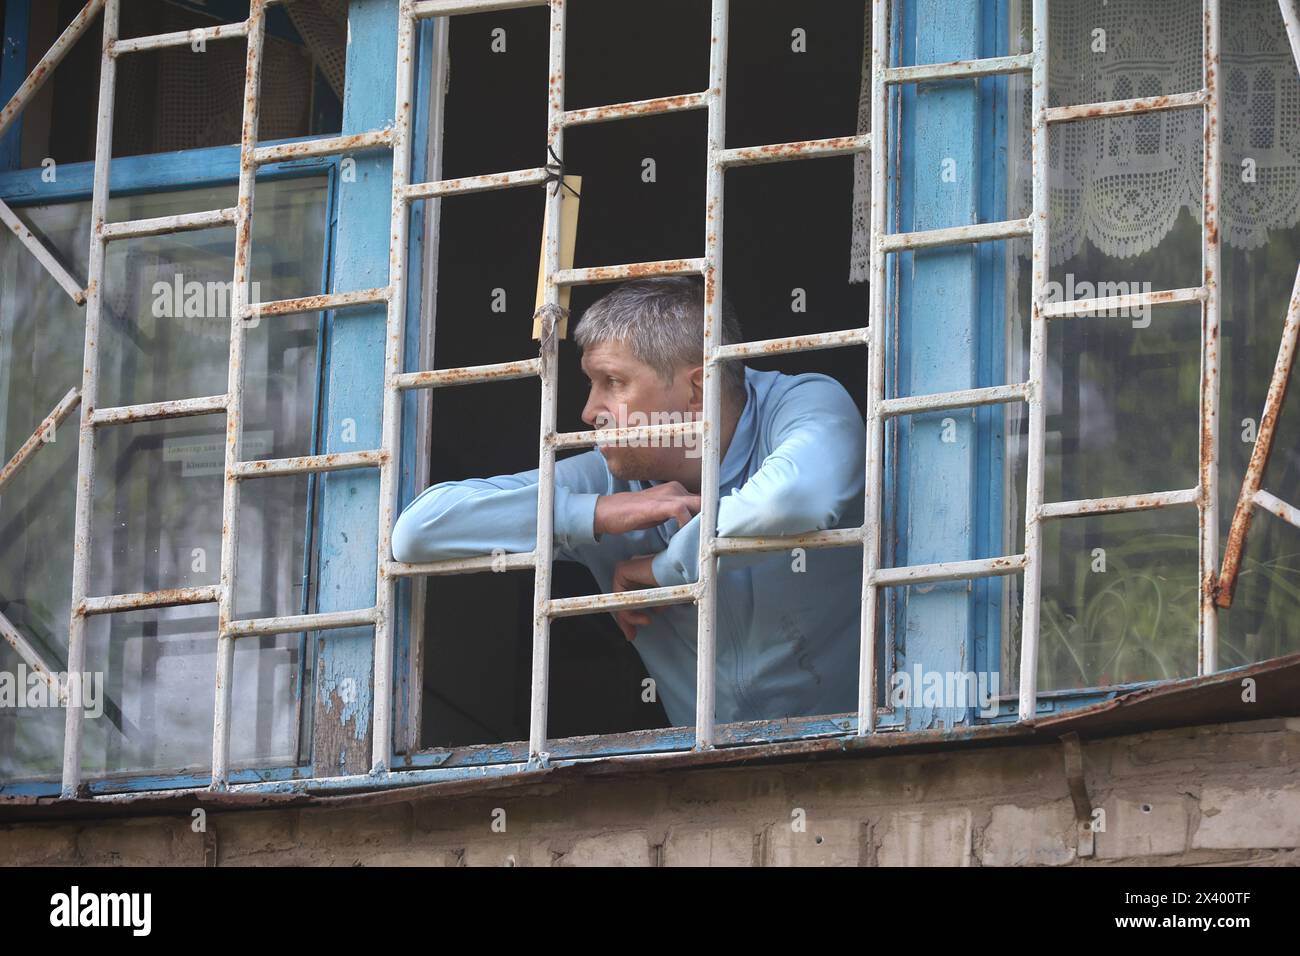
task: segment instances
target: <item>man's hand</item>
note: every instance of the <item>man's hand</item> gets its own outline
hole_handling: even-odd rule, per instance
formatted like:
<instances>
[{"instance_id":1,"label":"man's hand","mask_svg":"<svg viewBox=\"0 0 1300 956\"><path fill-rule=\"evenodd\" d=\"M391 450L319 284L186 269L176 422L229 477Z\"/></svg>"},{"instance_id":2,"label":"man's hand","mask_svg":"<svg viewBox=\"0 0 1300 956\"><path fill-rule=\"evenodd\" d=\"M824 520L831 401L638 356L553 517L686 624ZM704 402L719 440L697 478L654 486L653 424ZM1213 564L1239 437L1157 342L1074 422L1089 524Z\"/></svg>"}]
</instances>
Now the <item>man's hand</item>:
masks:
<instances>
[{"instance_id":1,"label":"man's hand","mask_svg":"<svg viewBox=\"0 0 1300 956\"><path fill-rule=\"evenodd\" d=\"M615 593L659 586L653 574L651 563L655 555L651 554L634 557L618 563L614 570L613 589ZM630 641L635 640L637 628L651 624L650 609L659 612L662 608L649 609L625 609L615 612L614 616L626 639Z\"/></svg>"},{"instance_id":2,"label":"man's hand","mask_svg":"<svg viewBox=\"0 0 1300 956\"><path fill-rule=\"evenodd\" d=\"M597 499L594 520L595 535L618 534L657 527L672 518L685 525L699 512L701 505L700 495L689 493L681 483L673 481L657 485L643 491L625 492L601 496Z\"/></svg>"}]
</instances>

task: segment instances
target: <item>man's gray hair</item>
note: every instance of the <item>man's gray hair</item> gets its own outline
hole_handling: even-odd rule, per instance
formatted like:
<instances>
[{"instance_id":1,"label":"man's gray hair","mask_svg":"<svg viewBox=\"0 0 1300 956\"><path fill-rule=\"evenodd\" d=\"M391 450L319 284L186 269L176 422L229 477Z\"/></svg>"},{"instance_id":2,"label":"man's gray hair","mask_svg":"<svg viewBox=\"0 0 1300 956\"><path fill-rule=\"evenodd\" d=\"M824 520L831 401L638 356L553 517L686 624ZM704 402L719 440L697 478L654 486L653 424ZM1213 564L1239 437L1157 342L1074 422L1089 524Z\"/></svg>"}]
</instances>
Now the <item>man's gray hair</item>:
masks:
<instances>
[{"instance_id":1,"label":"man's gray hair","mask_svg":"<svg viewBox=\"0 0 1300 956\"><path fill-rule=\"evenodd\" d=\"M637 359L655 369L665 382L670 382L679 367L702 365L704 297L704 282L702 276L671 276L641 279L625 282L590 306L583 314L575 330L575 338L580 350L605 342L618 342L629 346ZM721 345L742 342L740 325L732 303L724 294L722 298ZM744 396L744 365L739 359L723 363L723 386L735 396Z\"/></svg>"}]
</instances>

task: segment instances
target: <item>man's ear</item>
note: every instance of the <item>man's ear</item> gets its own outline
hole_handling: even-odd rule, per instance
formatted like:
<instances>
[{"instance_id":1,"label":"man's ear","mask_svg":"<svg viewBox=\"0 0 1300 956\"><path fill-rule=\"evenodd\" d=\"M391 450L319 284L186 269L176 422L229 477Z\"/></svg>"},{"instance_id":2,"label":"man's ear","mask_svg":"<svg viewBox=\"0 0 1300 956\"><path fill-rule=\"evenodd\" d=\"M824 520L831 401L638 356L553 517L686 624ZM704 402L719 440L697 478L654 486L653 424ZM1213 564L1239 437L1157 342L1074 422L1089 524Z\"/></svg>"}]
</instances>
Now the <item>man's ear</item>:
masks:
<instances>
[{"instance_id":1,"label":"man's ear","mask_svg":"<svg viewBox=\"0 0 1300 956\"><path fill-rule=\"evenodd\" d=\"M690 369L688 379L690 386L689 409L694 412L703 412L703 398L704 366L699 366Z\"/></svg>"}]
</instances>

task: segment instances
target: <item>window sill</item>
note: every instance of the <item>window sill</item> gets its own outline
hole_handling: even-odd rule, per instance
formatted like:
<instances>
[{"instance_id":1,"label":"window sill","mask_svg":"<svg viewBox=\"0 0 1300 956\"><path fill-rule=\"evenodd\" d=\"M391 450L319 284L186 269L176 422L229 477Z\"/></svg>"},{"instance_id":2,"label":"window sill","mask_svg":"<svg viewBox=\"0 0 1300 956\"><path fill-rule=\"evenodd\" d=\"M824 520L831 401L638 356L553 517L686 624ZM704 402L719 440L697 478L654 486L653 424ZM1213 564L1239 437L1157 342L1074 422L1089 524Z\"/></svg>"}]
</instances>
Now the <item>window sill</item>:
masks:
<instances>
[{"instance_id":1,"label":"window sill","mask_svg":"<svg viewBox=\"0 0 1300 956\"><path fill-rule=\"evenodd\" d=\"M187 815L195 808L223 811L323 806L367 807L426 798L455 798L491 790L566 782L611 775L876 756L977 746L1052 743L1066 733L1095 738L1183 726L1300 716L1300 652L1202 677L1151 685L1075 709L1048 714L1028 723L1012 722L918 731L885 731L861 737L851 734L768 742L734 743L703 752L681 751L553 760L548 766L530 767L524 762L503 765L401 770L376 778L349 777L261 784L222 793L194 789L107 795L64 800L52 797L0 796L0 824L151 815ZM1242 681L1248 678L1258 684L1255 703L1242 701Z\"/></svg>"}]
</instances>

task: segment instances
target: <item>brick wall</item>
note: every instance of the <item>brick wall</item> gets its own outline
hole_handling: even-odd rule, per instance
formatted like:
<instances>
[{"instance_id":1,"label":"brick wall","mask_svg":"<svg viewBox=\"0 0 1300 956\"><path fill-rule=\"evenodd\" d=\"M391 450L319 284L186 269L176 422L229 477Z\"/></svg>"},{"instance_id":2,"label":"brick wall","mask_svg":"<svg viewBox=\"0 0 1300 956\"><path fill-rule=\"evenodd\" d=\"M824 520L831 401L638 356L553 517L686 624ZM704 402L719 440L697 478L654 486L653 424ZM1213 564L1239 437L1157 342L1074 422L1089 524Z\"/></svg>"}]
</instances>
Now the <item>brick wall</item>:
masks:
<instances>
[{"instance_id":1,"label":"brick wall","mask_svg":"<svg viewBox=\"0 0 1300 956\"><path fill-rule=\"evenodd\" d=\"M434 796L372 808L320 807L259 811L207 812L206 833L195 833L188 817L0 826L0 864L50 864L337 865L788 865L1057 865L1245 863L1300 864L1300 718L1199 726L1083 742L1085 775L1092 806L1105 810L1104 830L1096 832L1092 856L1082 855L1061 745L1006 746L789 764L547 780L540 784L452 799Z\"/></svg>"}]
</instances>

